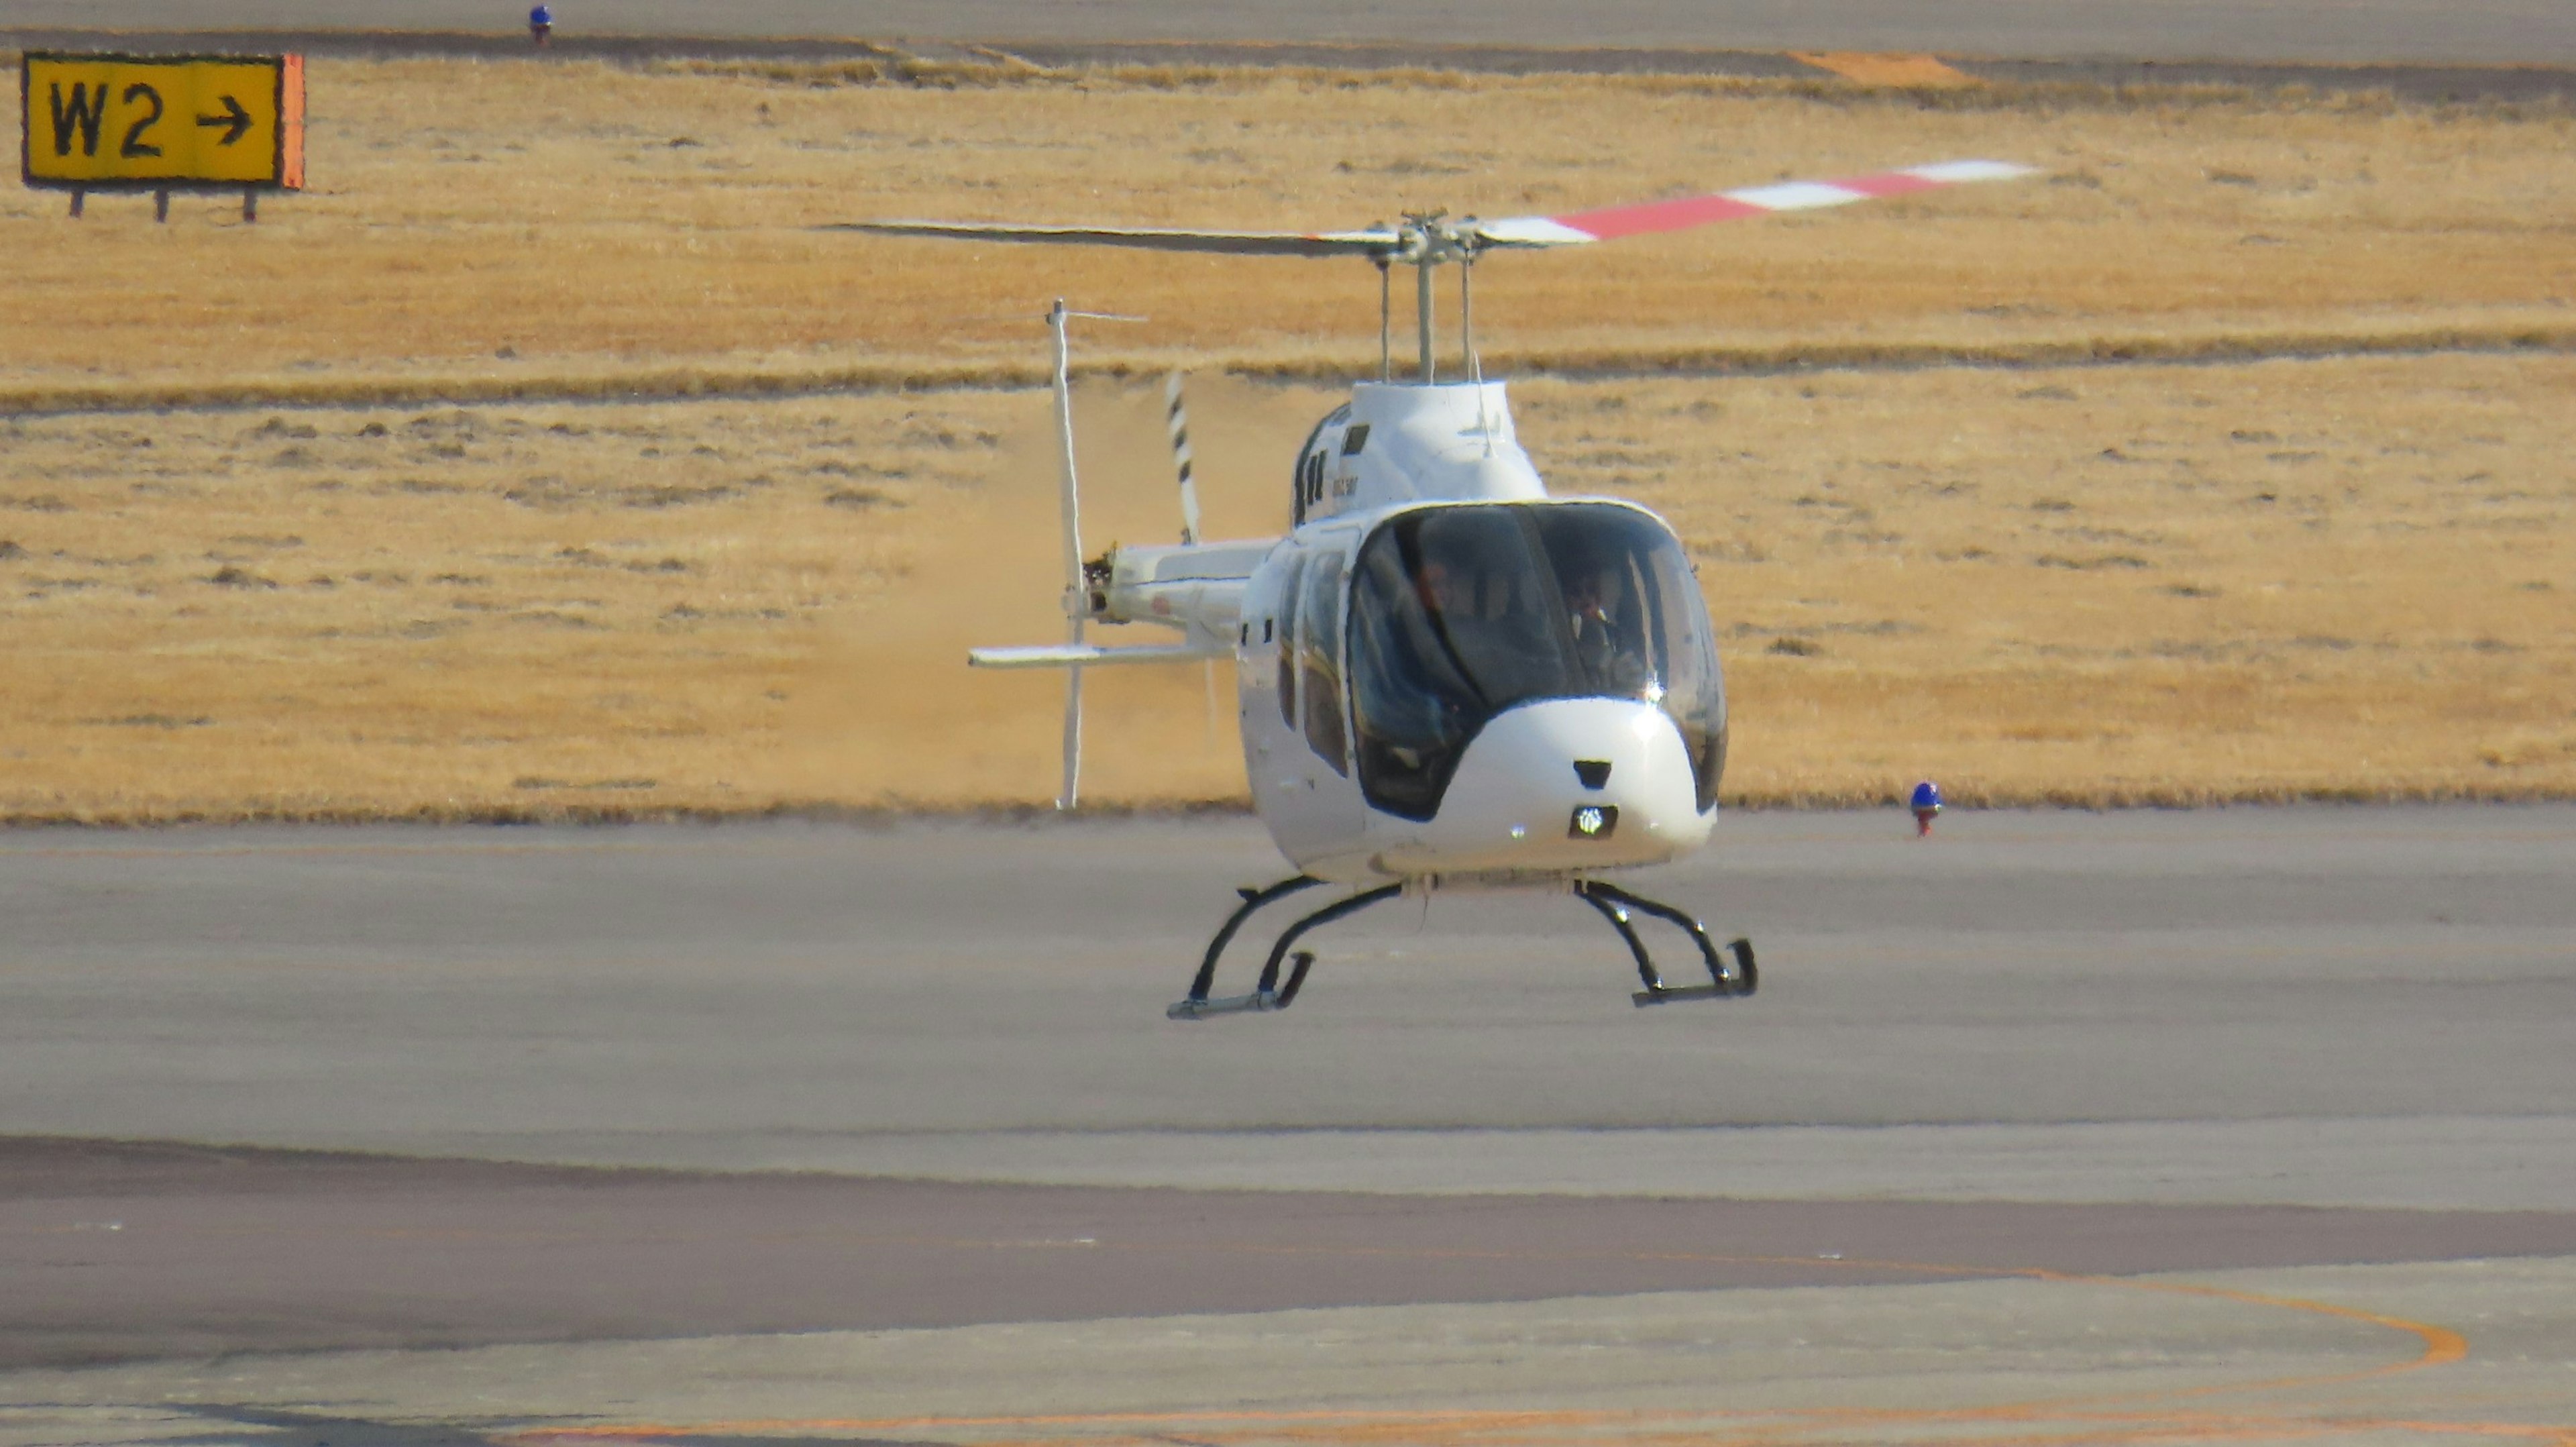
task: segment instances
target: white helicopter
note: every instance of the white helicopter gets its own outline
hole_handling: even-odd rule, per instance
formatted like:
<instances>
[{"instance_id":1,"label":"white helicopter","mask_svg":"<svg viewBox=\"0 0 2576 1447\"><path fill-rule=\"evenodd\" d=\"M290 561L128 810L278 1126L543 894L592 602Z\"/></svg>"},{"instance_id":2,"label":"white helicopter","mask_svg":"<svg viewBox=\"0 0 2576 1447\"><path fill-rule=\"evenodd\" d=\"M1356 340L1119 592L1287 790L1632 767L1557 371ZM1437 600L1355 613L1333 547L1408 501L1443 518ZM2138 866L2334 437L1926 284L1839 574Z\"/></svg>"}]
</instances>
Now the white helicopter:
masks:
<instances>
[{"instance_id":1,"label":"white helicopter","mask_svg":"<svg viewBox=\"0 0 2576 1447\"><path fill-rule=\"evenodd\" d=\"M1257 812L1298 874L1243 897L1211 942L1174 1020L1287 1009L1315 960L1295 944L1310 930L1401 895L1452 889L1526 888L1570 892L1603 915L1626 943L1640 978L1635 1005L1751 996L1759 980L1752 945L1739 937L1722 954L1700 919L1602 880L1606 871L1664 863L1708 841L1728 744L1726 700L1711 622L1688 553L1660 516L1625 500L1552 498L1515 434L1503 383L1484 379L1474 345L1472 266L1487 251L1553 248L2033 173L2014 163L1954 161L1829 182L1793 182L1625 207L1490 221L1422 213L1362 230L1311 234L904 221L854 222L831 228L906 236L1370 260L1381 273L1381 373L1317 423L1292 468L1291 533L1279 539L1202 542L1175 377L1171 397L1181 485L1182 542L1082 556L1068 371L1068 320L1091 313L1051 310L1069 638L1060 645L974 648L968 661L979 668L1067 668L1062 809L1077 802L1084 668L1234 658L1245 766ZM1266 904L1329 882L1356 891L1297 920L1274 942L1252 991L1212 997L1219 958L1247 919ZM1639 912L1678 925L1699 949L1709 984L1668 986L1634 927ZM1458 265L1464 381L1440 382L1434 354L1433 270ZM1393 379L1389 270L1416 268L1417 376ZM1175 642L1105 647L1086 641L1093 623L1150 623L1179 631Z\"/></svg>"}]
</instances>

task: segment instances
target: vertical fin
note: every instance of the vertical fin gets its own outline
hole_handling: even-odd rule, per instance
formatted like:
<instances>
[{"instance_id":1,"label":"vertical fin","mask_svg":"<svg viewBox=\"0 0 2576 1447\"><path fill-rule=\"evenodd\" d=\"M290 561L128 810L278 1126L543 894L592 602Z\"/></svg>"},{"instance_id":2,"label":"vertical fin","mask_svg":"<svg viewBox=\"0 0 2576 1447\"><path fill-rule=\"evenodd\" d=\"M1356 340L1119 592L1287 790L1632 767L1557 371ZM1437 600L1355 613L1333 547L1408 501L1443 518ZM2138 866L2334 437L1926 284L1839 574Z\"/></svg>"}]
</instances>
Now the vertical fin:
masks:
<instances>
[{"instance_id":1,"label":"vertical fin","mask_svg":"<svg viewBox=\"0 0 2576 1447\"><path fill-rule=\"evenodd\" d=\"M1166 387L1167 415L1176 468L1182 518L1181 543L1194 546L1200 538L1200 514L1194 478L1194 459L1188 436L1183 372L1176 370L1169 374Z\"/></svg>"},{"instance_id":2,"label":"vertical fin","mask_svg":"<svg viewBox=\"0 0 2576 1447\"><path fill-rule=\"evenodd\" d=\"M1167 416L1174 454L1182 514L1181 544L1196 545L1202 531L1195 483L1193 454L1188 438L1183 372L1176 369L1169 374L1166 387ZM1214 661L1205 665L1208 740L1212 748L1217 740L1218 703Z\"/></svg>"}]
</instances>

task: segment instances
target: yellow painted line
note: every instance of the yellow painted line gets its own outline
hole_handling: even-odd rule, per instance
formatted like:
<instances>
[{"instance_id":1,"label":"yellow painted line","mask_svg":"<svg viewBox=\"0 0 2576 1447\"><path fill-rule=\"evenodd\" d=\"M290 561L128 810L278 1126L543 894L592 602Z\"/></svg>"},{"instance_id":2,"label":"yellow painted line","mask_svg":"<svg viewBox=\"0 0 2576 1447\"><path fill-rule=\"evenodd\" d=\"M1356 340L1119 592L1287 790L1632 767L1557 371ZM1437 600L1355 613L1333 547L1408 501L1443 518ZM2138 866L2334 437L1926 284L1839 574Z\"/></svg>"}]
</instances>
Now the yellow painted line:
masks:
<instances>
[{"instance_id":1,"label":"yellow painted line","mask_svg":"<svg viewBox=\"0 0 2576 1447\"><path fill-rule=\"evenodd\" d=\"M1898 88L1956 88L1982 85L1982 81L1928 54L1841 52L1790 52L1791 58L1864 86Z\"/></svg>"},{"instance_id":2,"label":"yellow painted line","mask_svg":"<svg viewBox=\"0 0 2576 1447\"><path fill-rule=\"evenodd\" d=\"M1910 1441L1978 1443L1980 1447L2071 1447L2075 1444L2280 1441L2371 1432L2476 1437L2572 1446L2576 1429L2539 1423L2342 1415L2089 1414L2038 1412L2008 1407L1930 1411L1840 1409L1480 1411L1473 1410L1154 1413L852 1419L781 1419L643 1428L628 1440L647 1443L669 1436L795 1433L872 1434L890 1431L955 1431L976 1447L1061 1447L1068 1442L1166 1444L1182 1439L1168 1428L1187 1428L1189 1440L1214 1444L1315 1443L1343 1447L1392 1442L1407 1447L1444 1442L1531 1447L1715 1447L1847 1441L1853 1428L1950 1425L1988 1429L2006 1423L2067 1423L2063 1428L1968 1437L1908 1435ZM542 1429L494 1439L527 1445L558 1440L597 1441L575 1429ZM999 1428L1033 1435L991 1436Z\"/></svg>"},{"instance_id":3,"label":"yellow painted line","mask_svg":"<svg viewBox=\"0 0 2576 1447\"><path fill-rule=\"evenodd\" d=\"M1223 1248L1261 1255L1314 1254L1451 1258L1566 1258L1578 1255L1669 1262L1824 1265L1971 1279L2007 1279L2185 1295L2343 1319L2414 1336L2418 1350L2410 1358L2345 1372L2139 1392L2081 1395L1947 1409L1472 1410L1100 1413L874 1418L764 1419L680 1424L647 1422L549 1427L495 1436L514 1447L606 1442L650 1443L672 1437L955 1431L1070 1429L1081 1437L1170 1441L1154 1427L1190 1423L1206 1438L1238 1442L1302 1439L1350 1446L1389 1437L1418 1443L1440 1433L1467 1433L1486 1445L1511 1432L1524 1442L1598 1443L1606 1432L1627 1443L1686 1440L1700 1444L1794 1440L1839 1423L1927 1427L2084 1422L2082 1430L1978 1438L1994 1444L2281 1439L2378 1429L2534 1440L2576 1447L2576 1430L2536 1423L2450 1422L2323 1416L2100 1410L2118 1404L2334 1386L2456 1363L2469 1353L2465 1336L2448 1327L2326 1302L2207 1286L2063 1273L2040 1268L1993 1268L1884 1260L1738 1256L1685 1252L1537 1253L1244 1245ZM1735 1423L1723 1439L1706 1428L1676 1432L1684 1423ZM1525 1435L1548 1427L1567 1433L1556 1439ZM994 1246L1054 1246L1061 1243L989 1242ZM1062 1442L1071 1438L1051 1433L1029 1441Z\"/></svg>"}]
</instances>

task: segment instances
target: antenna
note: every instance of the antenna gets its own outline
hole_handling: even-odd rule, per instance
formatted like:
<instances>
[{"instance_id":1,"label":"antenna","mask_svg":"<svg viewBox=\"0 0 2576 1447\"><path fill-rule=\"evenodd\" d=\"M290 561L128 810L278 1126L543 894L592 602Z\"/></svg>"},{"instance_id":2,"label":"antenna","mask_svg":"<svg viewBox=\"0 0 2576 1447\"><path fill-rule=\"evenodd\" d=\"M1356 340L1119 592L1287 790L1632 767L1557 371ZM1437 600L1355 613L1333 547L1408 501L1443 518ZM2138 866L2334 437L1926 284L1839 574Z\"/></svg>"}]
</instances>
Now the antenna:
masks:
<instances>
[{"instance_id":1,"label":"antenna","mask_svg":"<svg viewBox=\"0 0 2576 1447\"><path fill-rule=\"evenodd\" d=\"M1481 383L1481 365L1475 344L1472 294L1472 269L1475 259L1471 256L1461 260L1459 268L1461 307L1461 329L1464 360L1473 381Z\"/></svg>"},{"instance_id":2,"label":"antenna","mask_svg":"<svg viewBox=\"0 0 2576 1447\"><path fill-rule=\"evenodd\" d=\"M1480 358L1475 345L1472 299L1472 270L1476 257L1470 252L1459 264L1462 324L1462 342L1466 362L1477 399L1477 423L1483 446L1483 455L1490 458L1495 454L1492 425L1486 409Z\"/></svg>"}]
</instances>

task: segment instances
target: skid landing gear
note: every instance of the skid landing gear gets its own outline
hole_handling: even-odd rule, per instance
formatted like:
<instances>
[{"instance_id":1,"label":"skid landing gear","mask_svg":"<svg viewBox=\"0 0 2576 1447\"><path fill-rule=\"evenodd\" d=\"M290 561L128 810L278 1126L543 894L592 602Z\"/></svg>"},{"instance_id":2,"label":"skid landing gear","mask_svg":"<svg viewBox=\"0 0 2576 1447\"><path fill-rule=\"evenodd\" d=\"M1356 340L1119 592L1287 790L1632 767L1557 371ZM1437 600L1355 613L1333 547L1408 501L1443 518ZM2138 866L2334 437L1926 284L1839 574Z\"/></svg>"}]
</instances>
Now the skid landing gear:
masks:
<instances>
[{"instance_id":1,"label":"skid landing gear","mask_svg":"<svg viewBox=\"0 0 2576 1447\"><path fill-rule=\"evenodd\" d=\"M1755 994L1759 975L1751 942L1739 937L1725 946L1733 967L1713 942L1703 923L1677 909L1596 880L1575 881L1573 891L1608 920L1627 946L1635 962L1643 988L1631 996L1638 1007L1691 1000L1739 998ZM1347 917L1405 892L1403 883L1369 889L1307 914L1288 928L1272 946L1253 992L1211 999L1210 993L1222 954L1251 915L1267 905L1324 882L1301 874L1262 889L1239 889L1241 901L1210 942L1186 998L1167 1007L1167 1019L1189 1021L1221 1015L1282 1011L1294 1003L1316 959L1312 952L1292 948L1309 930ZM1696 945L1711 978L1708 986L1667 986L1631 922L1634 911L1654 915L1682 929ZM1281 984L1282 964L1289 966L1285 983Z\"/></svg>"},{"instance_id":2,"label":"skid landing gear","mask_svg":"<svg viewBox=\"0 0 2576 1447\"><path fill-rule=\"evenodd\" d=\"M1758 988L1758 969L1750 940L1738 937L1726 946L1735 966L1731 973L1702 922L1669 905L1649 900L1604 882L1588 880L1576 884L1576 893L1608 920L1627 946L1635 962L1643 988L1632 995L1632 1002L1638 1007L1692 1000L1750 997ZM1712 981L1708 986L1667 987L1632 923L1632 911L1643 911L1680 927L1698 948Z\"/></svg>"},{"instance_id":3,"label":"skid landing gear","mask_svg":"<svg viewBox=\"0 0 2576 1447\"><path fill-rule=\"evenodd\" d=\"M1294 1002L1316 958L1310 951L1290 951L1304 933L1401 894L1404 886L1396 884L1368 890L1311 913L1291 925L1273 945L1253 993L1210 999L1209 993L1221 954L1247 918L1255 911L1294 892L1321 884L1320 880L1302 874L1260 890L1240 890L1243 901L1212 940L1186 998L1167 1007L1167 1019L1194 1020L1216 1015L1284 1010ZM1279 982L1283 962L1291 967L1284 987Z\"/></svg>"}]
</instances>

